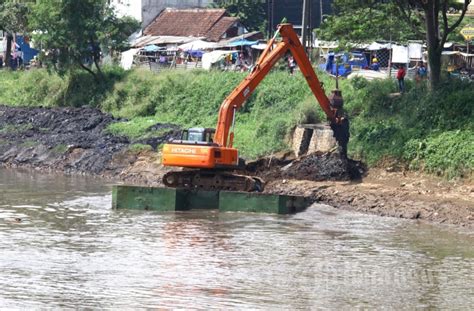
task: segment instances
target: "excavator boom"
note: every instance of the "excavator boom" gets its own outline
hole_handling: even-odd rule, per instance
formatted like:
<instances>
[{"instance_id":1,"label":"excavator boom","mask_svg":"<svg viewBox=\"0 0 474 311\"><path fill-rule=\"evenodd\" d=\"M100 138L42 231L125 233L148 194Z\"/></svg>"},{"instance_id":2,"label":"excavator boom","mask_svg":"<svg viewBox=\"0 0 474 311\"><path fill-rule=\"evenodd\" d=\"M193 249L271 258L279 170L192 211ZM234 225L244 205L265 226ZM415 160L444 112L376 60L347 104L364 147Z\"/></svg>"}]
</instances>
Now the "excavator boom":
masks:
<instances>
[{"instance_id":1,"label":"excavator boom","mask_svg":"<svg viewBox=\"0 0 474 311\"><path fill-rule=\"evenodd\" d=\"M240 175L237 179L241 182L235 182L228 173L223 173L222 170L229 170L238 169L240 164L237 149L233 148L235 113L241 108L252 93L273 67L278 60L290 52L293 56L308 84L331 124L333 130L340 124L344 122L341 111L342 107L342 98L339 91L332 91L331 100L327 97L323 89L300 41L291 24L281 24L276 34L269 42L252 71L229 95L222 104L219 111L216 129L211 138L202 130L203 135L196 135L196 131L186 131L181 140L171 141L163 147L163 165L168 166L174 166L198 170L182 172L171 172L165 175L163 181L167 186L250 191L263 189L262 181L254 177ZM280 42L276 40L278 35L282 38Z\"/></svg>"}]
</instances>

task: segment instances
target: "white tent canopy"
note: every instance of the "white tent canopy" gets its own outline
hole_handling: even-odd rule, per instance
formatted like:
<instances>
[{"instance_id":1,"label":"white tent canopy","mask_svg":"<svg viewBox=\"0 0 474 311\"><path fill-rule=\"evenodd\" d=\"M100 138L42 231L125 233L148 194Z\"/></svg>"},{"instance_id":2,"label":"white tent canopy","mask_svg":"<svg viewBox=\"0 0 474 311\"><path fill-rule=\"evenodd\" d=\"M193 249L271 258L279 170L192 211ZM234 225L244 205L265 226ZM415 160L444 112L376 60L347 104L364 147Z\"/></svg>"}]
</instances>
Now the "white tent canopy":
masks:
<instances>
[{"instance_id":1,"label":"white tent canopy","mask_svg":"<svg viewBox=\"0 0 474 311\"><path fill-rule=\"evenodd\" d=\"M194 50L202 50L211 49L215 47L216 45L216 43L205 41L199 39L199 40L192 41L178 46L178 49L185 50L183 51Z\"/></svg>"},{"instance_id":2,"label":"white tent canopy","mask_svg":"<svg viewBox=\"0 0 474 311\"><path fill-rule=\"evenodd\" d=\"M252 44L251 48L259 50L264 50L267 46L267 44L265 43L261 43L253 45Z\"/></svg>"},{"instance_id":3,"label":"white tent canopy","mask_svg":"<svg viewBox=\"0 0 474 311\"><path fill-rule=\"evenodd\" d=\"M190 37L168 36L143 36L138 38L132 43L132 47L138 47L138 48L153 44L157 45L170 44L182 44L197 40L198 38Z\"/></svg>"},{"instance_id":4,"label":"white tent canopy","mask_svg":"<svg viewBox=\"0 0 474 311\"><path fill-rule=\"evenodd\" d=\"M391 44L389 43L383 44L375 42L374 42L365 48L368 50L373 51L384 49L390 49Z\"/></svg>"},{"instance_id":5,"label":"white tent canopy","mask_svg":"<svg viewBox=\"0 0 474 311\"><path fill-rule=\"evenodd\" d=\"M207 70L211 69L212 64L213 64L224 58L225 56L236 52L234 51L229 51L218 50L203 54L202 59L202 68Z\"/></svg>"}]
</instances>

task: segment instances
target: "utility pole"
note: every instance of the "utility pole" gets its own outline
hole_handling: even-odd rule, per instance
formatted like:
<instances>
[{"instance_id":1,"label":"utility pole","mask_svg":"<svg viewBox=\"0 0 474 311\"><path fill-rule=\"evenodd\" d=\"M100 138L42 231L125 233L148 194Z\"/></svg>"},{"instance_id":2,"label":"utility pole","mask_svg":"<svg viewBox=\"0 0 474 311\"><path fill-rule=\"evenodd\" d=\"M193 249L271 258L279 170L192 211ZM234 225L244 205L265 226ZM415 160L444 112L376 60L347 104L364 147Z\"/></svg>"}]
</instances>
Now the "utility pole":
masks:
<instances>
[{"instance_id":1,"label":"utility pole","mask_svg":"<svg viewBox=\"0 0 474 311\"><path fill-rule=\"evenodd\" d=\"M323 0L319 0L320 8L320 21L319 26L320 28L323 21L323 13L324 15L323 8Z\"/></svg>"},{"instance_id":2,"label":"utility pole","mask_svg":"<svg viewBox=\"0 0 474 311\"><path fill-rule=\"evenodd\" d=\"M304 48L306 52L307 45L308 31L309 10L310 6L310 0L303 0L303 5L302 24L302 28L301 35L303 48Z\"/></svg>"},{"instance_id":3,"label":"utility pole","mask_svg":"<svg viewBox=\"0 0 474 311\"><path fill-rule=\"evenodd\" d=\"M270 39L273 35L274 27L274 0L267 0L267 9L268 27L268 36Z\"/></svg>"}]
</instances>

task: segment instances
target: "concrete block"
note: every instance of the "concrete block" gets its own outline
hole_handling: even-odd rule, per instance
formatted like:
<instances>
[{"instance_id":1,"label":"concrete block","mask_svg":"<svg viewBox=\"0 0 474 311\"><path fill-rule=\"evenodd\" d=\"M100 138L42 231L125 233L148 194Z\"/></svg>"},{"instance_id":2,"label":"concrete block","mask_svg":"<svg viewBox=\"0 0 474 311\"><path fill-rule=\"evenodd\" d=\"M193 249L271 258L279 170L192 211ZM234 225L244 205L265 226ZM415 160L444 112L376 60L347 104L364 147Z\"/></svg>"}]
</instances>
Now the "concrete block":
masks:
<instances>
[{"instance_id":1,"label":"concrete block","mask_svg":"<svg viewBox=\"0 0 474 311\"><path fill-rule=\"evenodd\" d=\"M320 123L322 124L308 124L300 125L295 128L292 138L292 148L294 152L298 157L316 152L327 152L332 150L337 146L337 142L333 136L333 132L329 125Z\"/></svg>"},{"instance_id":2,"label":"concrete block","mask_svg":"<svg viewBox=\"0 0 474 311\"><path fill-rule=\"evenodd\" d=\"M334 137L334 134L332 130L329 125L322 124L318 124L313 126L313 134L310 141L308 149L308 154L316 152L328 152L333 149L337 146L337 142Z\"/></svg>"}]
</instances>

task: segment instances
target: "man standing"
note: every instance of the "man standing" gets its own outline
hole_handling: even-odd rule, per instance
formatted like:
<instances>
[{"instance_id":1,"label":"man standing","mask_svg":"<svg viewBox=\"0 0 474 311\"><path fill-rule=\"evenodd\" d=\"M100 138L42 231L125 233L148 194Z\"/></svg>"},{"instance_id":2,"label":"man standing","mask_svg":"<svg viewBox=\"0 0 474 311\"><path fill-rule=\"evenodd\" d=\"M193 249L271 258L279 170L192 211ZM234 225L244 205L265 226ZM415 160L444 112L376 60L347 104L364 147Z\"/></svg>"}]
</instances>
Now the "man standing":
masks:
<instances>
[{"instance_id":1,"label":"man standing","mask_svg":"<svg viewBox=\"0 0 474 311\"><path fill-rule=\"evenodd\" d=\"M424 64L422 62L419 67L417 69L417 74L418 82L421 81L425 80L425 79L427 75L427 70Z\"/></svg>"},{"instance_id":2,"label":"man standing","mask_svg":"<svg viewBox=\"0 0 474 311\"><path fill-rule=\"evenodd\" d=\"M397 72L397 76L396 76L398 81L399 91L401 93L403 93L405 90L404 79L406 75L406 70L404 65L401 65Z\"/></svg>"}]
</instances>

